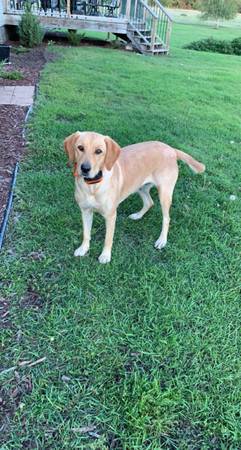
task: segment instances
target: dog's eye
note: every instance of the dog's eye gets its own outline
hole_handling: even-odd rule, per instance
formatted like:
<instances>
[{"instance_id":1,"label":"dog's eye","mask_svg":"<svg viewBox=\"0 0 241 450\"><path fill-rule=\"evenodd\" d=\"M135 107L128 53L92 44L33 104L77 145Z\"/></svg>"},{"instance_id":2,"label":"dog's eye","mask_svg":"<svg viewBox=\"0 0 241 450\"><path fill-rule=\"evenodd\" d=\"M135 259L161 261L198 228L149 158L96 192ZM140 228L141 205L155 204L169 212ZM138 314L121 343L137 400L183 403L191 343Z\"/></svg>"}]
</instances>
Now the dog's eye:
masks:
<instances>
[{"instance_id":1,"label":"dog's eye","mask_svg":"<svg viewBox=\"0 0 241 450\"><path fill-rule=\"evenodd\" d=\"M102 152L102 150L100 149L96 149L95 152L97 154L101 154Z\"/></svg>"},{"instance_id":2,"label":"dog's eye","mask_svg":"<svg viewBox=\"0 0 241 450\"><path fill-rule=\"evenodd\" d=\"M83 152L84 151L84 147L81 145L79 145L78 148L79 151Z\"/></svg>"}]
</instances>

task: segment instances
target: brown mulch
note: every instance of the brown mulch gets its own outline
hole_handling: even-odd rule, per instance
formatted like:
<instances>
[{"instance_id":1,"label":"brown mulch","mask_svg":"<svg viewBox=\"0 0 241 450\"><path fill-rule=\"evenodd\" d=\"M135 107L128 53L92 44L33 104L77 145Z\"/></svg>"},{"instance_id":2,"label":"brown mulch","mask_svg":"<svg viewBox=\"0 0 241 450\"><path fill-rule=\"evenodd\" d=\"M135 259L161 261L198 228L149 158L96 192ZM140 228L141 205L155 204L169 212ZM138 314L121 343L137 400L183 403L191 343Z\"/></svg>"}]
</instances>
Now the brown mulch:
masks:
<instances>
[{"instance_id":1,"label":"brown mulch","mask_svg":"<svg viewBox=\"0 0 241 450\"><path fill-rule=\"evenodd\" d=\"M23 135L24 122L27 111L26 107L7 105L0 105L0 188L0 225L2 222L7 203L8 195L11 183L12 174L16 163L20 160L25 150ZM11 55L10 59L11 63L9 66L5 66L5 71L19 70L24 76L23 80L11 80L0 78L0 86L4 86L35 85L38 80L40 72L46 61L50 59L46 53L46 49L45 45L30 50L26 53L15 53L14 50L17 46L16 43L8 42L12 47Z\"/></svg>"},{"instance_id":2,"label":"brown mulch","mask_svg":"<svg viewBox=\"0 0 241 450\"><path fill-rule=\"evenodd\" d=\"M24 120L27 108L23 107L8 105L0 105L0 134L1 138L0 143L0 222L3 217L4 211L6 207L7 203L8 194L10 186L12 175L16 162L19 161L24 150L24 144L22 134Z\"/></svg>"},{"instance_id":3,"label":"brown mulch","mask_svg":"<svg viewBox=\"0 0 241 450\"><path fill-rule=\"evenodd\" d=\"M14 43L8 41L8 43L11 47L10 60L11 64L5 67L5 71L19 70L22 74L24 78L20 80L9 80L0 78L0 86L9 85L7 86L22 85L34 85L38 82L39 73L46 61L45 51L45 47L44 45L34 49L31 49L25 53L21 53L17 54L15 51L19 47Z\"/></svg>"}]
</instances>

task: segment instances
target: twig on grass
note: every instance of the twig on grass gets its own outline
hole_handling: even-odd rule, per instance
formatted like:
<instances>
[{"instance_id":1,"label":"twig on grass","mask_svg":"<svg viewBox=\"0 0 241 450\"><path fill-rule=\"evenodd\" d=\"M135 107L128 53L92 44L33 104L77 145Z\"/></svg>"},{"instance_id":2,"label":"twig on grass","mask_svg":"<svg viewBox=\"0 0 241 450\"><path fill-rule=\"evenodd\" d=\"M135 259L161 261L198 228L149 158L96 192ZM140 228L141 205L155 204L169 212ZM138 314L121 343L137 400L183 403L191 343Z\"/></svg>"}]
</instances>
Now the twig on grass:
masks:
<instances>
[{"instance_id":1,"label":"twig on grass","mask_svg":"<svg viewBox=\"0 0 241 450\"><path fill-rule=\"evenodd\" d=\"M46 359L46 357L43 357L33 362L30 361L32 360L28 360L20 362L19 364L11 367L0 372L0 376L8 373L12 371L16 371L17 368L25 366L30 367L32 367L45 361Z\"/></svg>"},{"instance_id":2,"label":"twig on grass","mask_svg":"<svg viewBox=\"0 0 241 450\"><path fill-rule=\"evenodd\" d=\"M71 431L78 433L83 433L81 434L87 433L94 432L92 431L96 430L96 426L83 426L85 427L75 428L71 428Z\"/></svg>"},{"instance_id":3,"label":"twig on grass","mask_svg":"<svg viewBox=\"0 0 241 450\"><path fill-rule=\"evenodd\" d=\"M40 363L41 363L46 360L46 357L43 357L29 364L28 367L32 367Z\"/></svg>"},{"instance_id":4,"label":"twig on grass","mask_svg":"<svg viewBox=\"0 0 241 450\"><path fill-rule=\"evenodd\" d=\"M17 365L20 367L27 365L32 362L30 361L32 360L24 360L26 361L22 361Z\"/></svg>"}]
</instances>

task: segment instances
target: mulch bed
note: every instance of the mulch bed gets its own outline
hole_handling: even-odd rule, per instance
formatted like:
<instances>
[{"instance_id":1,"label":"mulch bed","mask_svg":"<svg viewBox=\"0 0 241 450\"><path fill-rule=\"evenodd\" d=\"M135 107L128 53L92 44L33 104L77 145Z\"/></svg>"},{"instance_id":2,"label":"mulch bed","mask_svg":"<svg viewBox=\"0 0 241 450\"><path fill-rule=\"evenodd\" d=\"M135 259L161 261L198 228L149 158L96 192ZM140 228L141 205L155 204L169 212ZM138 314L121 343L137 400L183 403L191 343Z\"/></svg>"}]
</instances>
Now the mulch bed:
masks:
<instances>
[{"instance_id":1,"label":"mulch bed","mask_svg":"<svg viewBox=\"0 0 241 450\"><path fill-rule=\"evenodd\" d=\"M24 144L22 134L23 125L26 112L26 107L22 107L9 105L0 105L0 133L1 137L0 144L0 223L2 220L7 203L8 194L10 186L12 175L16 162L19 161L24 151Z\"/></svg>"},{"instance_id":2,"label":"mulch bed","mask_svg":"<svg viewBox=\"0 0 241 450\"><path fill-rule=\"evenodd\" d=\"M25 146L23 136L23 129L27 108L18 106L6 105L0 105L0 188L0 225L2 221L7 202L11 181L12 174L16 163L20 160L25 150ZM49 54L46 54L46 46L43 45L35 49L32 49L25 53L16 54L13 50L17 48L17 43L8 42L12 47L10 62L12 63L6 67L5 71L19 70L23 75L24 78L20 80L11 80L0 78L0 86L36 85L39 77L39 74L45 63L49 58Z\"/></svg>"},{"instance_id":3,"label":"mulch bed","mask_svg":"<svg viewBox=\"0 0 241 450\"><path fill-rule=\"evenodd\" d=\"M24 53L17 54L15 51L19 48L17 44L10 41L6 43L11 46L11 54L10 58L11 64L5 67L5 71L19 70L22 74L24 78L20 80L11 80L0 78L0 86L4 86L6 85L10 86L21 85L35 85L37 82L39 77L39 73L43 67L46 61L45 48L45 44L39 47L28 51Z\"/></svg>"}]
</instances>

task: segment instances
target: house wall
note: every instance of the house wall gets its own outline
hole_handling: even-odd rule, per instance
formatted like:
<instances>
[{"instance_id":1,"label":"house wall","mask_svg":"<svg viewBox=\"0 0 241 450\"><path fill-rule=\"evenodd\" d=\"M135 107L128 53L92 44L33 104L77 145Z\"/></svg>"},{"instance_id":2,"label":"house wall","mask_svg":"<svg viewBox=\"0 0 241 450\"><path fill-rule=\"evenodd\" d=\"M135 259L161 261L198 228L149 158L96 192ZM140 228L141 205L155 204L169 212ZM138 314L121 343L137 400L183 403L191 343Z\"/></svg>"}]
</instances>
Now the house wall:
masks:
<instances>
[{"instance_id":1,"label":"house wall","mask_svg":"<svg viewBox=\"0 0 241 450\"><path fill-rule=\"evenodd\" d=\"M0 43L2 43L7 39L7 35L4 24L5 24L5 19L3 13L3 2L4 1L0 0Z\"/></svg>"}]
</instances>

